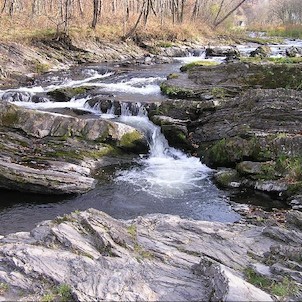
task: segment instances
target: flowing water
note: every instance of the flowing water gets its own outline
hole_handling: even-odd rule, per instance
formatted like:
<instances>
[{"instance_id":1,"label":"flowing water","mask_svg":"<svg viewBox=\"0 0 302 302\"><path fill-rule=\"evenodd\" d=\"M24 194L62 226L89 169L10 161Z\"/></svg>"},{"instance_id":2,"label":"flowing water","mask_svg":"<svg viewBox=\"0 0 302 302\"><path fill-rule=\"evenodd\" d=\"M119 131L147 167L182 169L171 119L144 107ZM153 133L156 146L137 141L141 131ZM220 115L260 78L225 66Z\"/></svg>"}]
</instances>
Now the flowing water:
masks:
<instances>
[{"instance_id":1,"label":"flowing water","mask_svg":"<svg viewBox=\"0 0 302 302\"><path fill-rule=\"evenodd\" d=\"M19 106L43 110L66 108L74 108L84 110L100 118L110 118L123 123L131 125L143 132L148 140L150 150L148 155L140 156L130 165L109 167L100 171L99 183L95 189L85 194L78 196L52 196L22 193L0 190L1 197L0 210L0 235L18 231L27 231L43 220L52 219L57 216L77 210L84 210L91 207L101 210L117 218L127 219L150 213L166 213L179 215L183 217L204 220L227 222L233 222L239 220L240 216L232 210L226 193L218 189L211 181L212 170L200 162L198 158L189 156L169 146L167 141L161 133L160 128L151 123L148 119L141 103L164 101L165 97L161 95L159 85L169 73L177 72L182 64L191 61L203 59L205 54L201 53L199 57L176 58L175 63L171 64L144 66L137 68L124 67L111 65L92 65L62 72L50 73L36 81L32 87L23 87L0 92L0 98L11 102ZM79 95L67 102L53 102L49 100L46 93L57 88L72 87L79 87L84 85L94 87L100 95L108 94L117 101L132 102L137 110L130 110L128 105L124 105L119 116L114 115L114 111L103 113L97 106L91 107L86 102L91 97ZM215 58L219 61L224 58Z\"/></svg>"}]
</instances>

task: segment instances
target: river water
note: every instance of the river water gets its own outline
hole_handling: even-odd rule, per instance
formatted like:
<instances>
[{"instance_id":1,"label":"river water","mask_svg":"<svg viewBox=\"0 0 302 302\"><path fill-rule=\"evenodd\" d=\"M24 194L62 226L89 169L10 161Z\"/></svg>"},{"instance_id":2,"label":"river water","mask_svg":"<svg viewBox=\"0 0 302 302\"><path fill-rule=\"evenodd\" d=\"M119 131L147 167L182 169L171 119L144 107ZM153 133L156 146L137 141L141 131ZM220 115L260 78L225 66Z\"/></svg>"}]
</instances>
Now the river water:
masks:
<instances>
[{"instance_id":1,"label":"river water","mask_svg":"<svg viewBox=\"0 0 302 302\"><path fill-rule=\"evenodd\" d=\"M83 109L100 118L110 118L131 125L144 132L149 142L150 150L148 156L140 156L130 165L107 168L100 172L99 183L95 189L85 194L77 196L52 196L22 193L12 191L0 190L1 197L0 210L0 234L6 234L19 231L30 231L38 222L54 218L76 210L84 210L92 207L103 211L117 218L127 219L150 213L165 213L179 215L183 217L201 220L228 222L234 222L240 219L240 215L233 211L230 205L230 198L226 192L220 190L212 183L211 178L213 171L200 162L198 158L188 156L179 150L170 147L158 127L150 122L140 104L146 102L164 101L165 97L160 92L159 84L172 72L178 72L181 65L188 62L205 58L202 52L200 57L175 58L174 63L170 64L144 65L136 68L102 64L86 66L61 72L50 73L38 79L32 87L21 87L17 89L0 92L0 97L21 106L42 110L65 108L72 108ZM135 103L137 107L135 116L124 106L121 116L114 116L111 112L103 113L97 108L93 108L86 104L87 97L77 97L68 102L52 102L43 98L45 92L64 87L79 87L83 85L97 87L100 93L114 95L115 100ZM35 102L33 96L40 96L40 102ZM247 51L250 45L240 50ZM223 57L214 59L220 61Z\"/></svg>"}]
</instances>

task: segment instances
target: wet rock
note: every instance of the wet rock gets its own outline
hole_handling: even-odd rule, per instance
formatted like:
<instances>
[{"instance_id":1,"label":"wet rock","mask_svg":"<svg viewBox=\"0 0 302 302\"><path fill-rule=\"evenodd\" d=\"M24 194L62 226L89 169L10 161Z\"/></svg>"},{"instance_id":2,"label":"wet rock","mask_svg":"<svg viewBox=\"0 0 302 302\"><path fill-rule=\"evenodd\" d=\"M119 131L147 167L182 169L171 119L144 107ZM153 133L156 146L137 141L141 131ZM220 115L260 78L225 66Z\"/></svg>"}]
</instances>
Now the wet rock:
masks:
<instances>
[{"instance_id":1,"label":"wet rock","mask_svg":"<svg viewBox=\"0 0 302 302\"><path fill-rule=\"evenodd\" d=\"M281 181L273 181L269 180L271 181L256 181L254 188L261 191L273 193L278 193L279 195L287 191L288 189L288 184Z\"/></svg>"},{"instance_id":2,"label":"wet rock","mask_svg":"<svg viewBox=\"0 0 302 302\"><path fill-rule=\"evenodd\" d=\"M27 92L11 91L7 91L9 92L5 92L1 97L1 100L9 102L30 102L32 97L33 96L29 93Z\"/></svg>"},{"instance_id":3,"label":"wet rock","mask_svg":"<svg viewBox=\"0 0 302 302\"><path fill-rule=\"evenodd\" d=\"M247 176L252 179L274 179L280 177L276 170L276 162L272 161L262 162L249 161L245 161L238 164L237 164L236 168L238 172L242 175Z\"/></svg>"},{"instance_id":4,"label":"wet rock","mask_svg":"<svg viewBox=\"0 0 302 302\"><path fill-rule=\"evenodd\" d=\"M236 57L240 57L240 53L238 49L235 47L228 48L226 47L213 47L215 48L208 47L210 48L206 48L205 53L206 57L225 57L223 56L230 57L232 56Z\"/></svg>"},{"instance_id":5,"label":"wet rock","mask_svg":"<svg viewBox=\"0 0 302 302\"><path fill-rule=\"evenodd\" d=\"M302 213L298 211L292 210L290 211L288 211L286 217L287 224L291 227L298 228L301 232L302 228Z\"/></svg>"},{"instance_id":6,"label":"wet rock","mask_svg":"<svg viewBox=\"0 0 302 302\"><path fill-rule=\"evenodd\" d=\"M250 57L258 57L263 58L267 57L271 54L271 50L269 46L265 46L264 45L257 47L255 50L250 53Z\"/></svg>"},{"instance_id":7,"label":"wet rock","mask_svg":"<svg viewBox=\"0 0 302 302\"><path fill-rule=\"evenodd\" d=\"M290 199L289 203L292 208L292 209L297 210L302 212L302 196L300 195L296 195L298 196L295 196L291 199Z\"/></svg>"},{"instance_id":8,"label":"wet rock","mask_svg":"<svg viewBox=\"0 0 302 302\"><path fill-rule=\"evenodd\" d=\"M191 145L198 150L199 155L207 165L215 168L220 167L229 167L234 168L238 163L238 170L241 176L248 179L242 184L248 187L267 192L271 192L274 196L280 194L279 198L285 198L302 193L301 171L302 133L300 112L302 108L302 95L300 91L281 87L299 88L298 81L289 84L288 80L292 79L292 75L299 78L300 68L296 63L291 67L280 65L271 65L239 64L232 63L218 66L196 66L189 70L187 74L181 74L177 77L172 77L161 85L162 91L170 96L181 99L172 103L159 105L155 114L190 120L187 125ZM299 204L292 204L298 210ZM254 87L262 87L267 89L259 89ZM278 178L283 180L277 183ZM266 180L271 182L266 184ZM212 99L208 100L209 95Z\"/></svg>"},{"instance_id":9,"label":"wet rock","mask_svg":"<svg viewBox=\"0 0 302 302\"><path fill-rule=\"evenodd\" d=\"M240 187L241 183L240 184L239 176L238 172L234 169L224 169L219 171L214 174L214 179L218 185L224 188L236 188Z\"/></svg>"},{"instance_id":10,"label":"wet rock","mask_svg":"<svg viewBox=\"0 0 302 302\"><path fill-rule=\"evenodd\" d=\"M115 157L121 160L130 159L136 154L147 152L147 144L143 134L131 127L123 124L95 118L65 115L20 108L3 101L0 105L0 143L2 152L0 158L0 187L10 189L47 194L61 194L82 193L94 188L96 182L93 177L98 167L106 165L106 157ZM129 155L122 155L125 150Z\"/></svg>"},{"instance_id":11,"label":"wet rock","mask_svg":"<svg viewBox=\"0 0 302 302\"><path fill-rule=\"evenodd\" d=\"M67 88L60 88L47 92L47 95L53 100L57 102L67 102L71 100L74 96L80 97L84 96L85 93L90 90L94 88L92 87L87 87L81 86L83 87Z\"/></svg>"},{"instance_id":12,"label":"wet rock","mask_svg":"<svg viewBox=\"0 0 302 302\"><path fill-rule=\"evenodd\" d=\"M297 57L302 55L302 49L297 47L292 46L292 47L286 49L286 56L291 57Z\"/></svg>"}]
</instances>

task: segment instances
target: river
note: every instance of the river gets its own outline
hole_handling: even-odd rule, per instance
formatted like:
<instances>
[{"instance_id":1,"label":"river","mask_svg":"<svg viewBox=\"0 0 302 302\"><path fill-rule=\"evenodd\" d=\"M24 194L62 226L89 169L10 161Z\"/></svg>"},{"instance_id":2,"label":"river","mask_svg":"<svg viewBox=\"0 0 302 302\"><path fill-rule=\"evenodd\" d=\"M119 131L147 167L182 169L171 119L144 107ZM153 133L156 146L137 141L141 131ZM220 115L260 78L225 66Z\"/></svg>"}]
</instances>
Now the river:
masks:
<instances>
[{"instance_id":1,"label":"river","mask_svg":"<svg viewBox=\"0 0 302 302\"><path fill-rule=\"evenodd\" d=\"M143 131L148 139L150 150L148 156L140 156L130 165L109 167L100 172L99 183L95 189L85 194L77 196L53 196L22 193L12 191L0 190L1 197L0 210L0 234L6 234L19 231L30 231L38 222L54 218L76 210L84 210L88 208L95 208L103 211L117 218L127 219L150 213L165 213L178 215L182 217L203 220L227 222L234 222L240 220L240 215L233 210L230 204L231 196L214 185L211 179L213 171L201 163L199 159L185 154L181 151L170 147L158 127L150 122L140 104L146 102L161 102L166 99L160 92L159 84L164 80L168 74L179 71L180 66L191 61L203 59L205 54L201 52L199 57L176 58L172 64L162 64L134 66L125 66L117 64L98 64L83 66L60 72L49 73L37 79L34 85L30 87L23 87L13 90L0 92L0 97L4 96L17 105L42 110L54 110L62 108L74 108L88 111L93 115L102 118L110 118L133 126ZM103 93L114 95L115 100L134 103L137 108L134 114L126 105L123 109L121 115L117 116L112 112L102 113L99 108L94 108L87 105L87 97L77 97L68 102L51 102L46 99L42 102L35 103L31 97L62 87L79 87L84 85L96 87ZM240 200L258 202L264 197L252 196L244 196ZM274 55L279 56L284 49L283 45L274 46ZM239 49L244 54L256 46L247 45ZM16 95L10 100L7 96L7 91ZM225 58L215 58L215 60L221 61Z\"/></svg>"}]
</instances>

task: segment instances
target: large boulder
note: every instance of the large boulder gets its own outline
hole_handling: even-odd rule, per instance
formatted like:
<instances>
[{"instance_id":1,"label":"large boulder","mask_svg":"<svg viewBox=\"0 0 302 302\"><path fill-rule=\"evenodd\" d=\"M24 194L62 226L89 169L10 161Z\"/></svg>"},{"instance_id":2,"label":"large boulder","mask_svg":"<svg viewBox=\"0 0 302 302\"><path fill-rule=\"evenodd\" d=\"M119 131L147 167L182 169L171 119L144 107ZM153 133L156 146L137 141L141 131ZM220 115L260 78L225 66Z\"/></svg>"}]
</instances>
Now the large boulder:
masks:
<instances>
[{"instance_id":1,"label":"large boulder","mask_svg":"<svg viewBox=\"0 0 302 302\"><path fill-rule=\"evenodd\" d=\"M301 300L300 259L302 237L301 229L290 230L293 226L258 226L246 224L230 224L182 219L176 216L155 214L127 221L119 221L99 211L90 209L84 212L76 212L41 223L30 232L12 234L0 239L0 282L2 289L0 293L2 300L35 300L58 299L64 293L66 300L84 301L97 300L131 301L135 300L184 301L273 301L273 297L278 300ZM299 216L293 214L290 223L294 223Z\"/></svg>"},{"instance_id":2,"label":"large boulder","mask_svg":"<svg viewBox=\"0 0 302 302\"><path fill-rule=\"evenodd\" d=\"M94 188L96 182L93 177L95 170L102 165L106 165L106 157L115 157L117 162L124 157L132 158L134 154L147 152L147 144L143 134L132 127L127 125L98 118L78 117L21 108L3 101L0 105L0 143L1 147L0 166L0 187L10 189L47 194L51 193L58 194L82 193Z\"/></svg>"}]
</instances>

